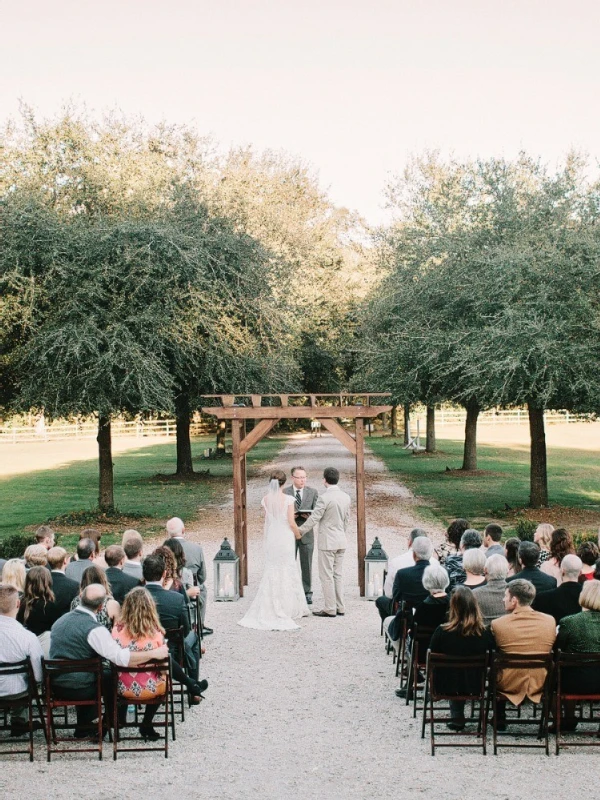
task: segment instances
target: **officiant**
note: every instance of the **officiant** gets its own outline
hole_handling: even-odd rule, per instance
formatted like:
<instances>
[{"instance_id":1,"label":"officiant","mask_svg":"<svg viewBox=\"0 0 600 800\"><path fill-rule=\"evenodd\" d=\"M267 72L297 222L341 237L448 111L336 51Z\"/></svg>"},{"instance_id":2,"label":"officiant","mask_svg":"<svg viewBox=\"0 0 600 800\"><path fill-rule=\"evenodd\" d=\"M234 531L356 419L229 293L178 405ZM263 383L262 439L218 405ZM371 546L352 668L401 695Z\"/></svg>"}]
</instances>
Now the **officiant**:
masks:
<instances>
[{"instance_id":1,"label":"officiant","mask_svg":"<svg viewBox=\"0 0 600 800\"><path fill-rule=\"evenodd\" d=\"M308 518L315 507L318 496L318 491L311 487L306 486L307 476L306 470L300 466L291 469L292 485L283 489L284 493L293 496L295 500L295 521L299 528ZM311 530L304 534L300 540L296 540L296 557L300 559L302 581L307 603L312 605L312 562L314 547L314 530Z\"/></svg>"}]
</instances>

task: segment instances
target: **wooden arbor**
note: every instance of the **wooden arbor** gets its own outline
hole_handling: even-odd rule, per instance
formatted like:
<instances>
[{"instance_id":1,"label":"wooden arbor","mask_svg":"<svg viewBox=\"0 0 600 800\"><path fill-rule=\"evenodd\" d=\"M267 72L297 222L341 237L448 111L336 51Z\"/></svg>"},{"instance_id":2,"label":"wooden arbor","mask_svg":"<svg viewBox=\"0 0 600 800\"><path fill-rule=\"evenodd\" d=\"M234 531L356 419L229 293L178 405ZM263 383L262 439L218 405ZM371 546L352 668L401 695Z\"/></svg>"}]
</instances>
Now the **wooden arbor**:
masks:
<instances>
[{"instance_id":1,"label":"wooden arbor","mask_svg":"<svg viewBox=\"0 0 600 800\"><path fill-rule=\"evenodd\" d=\"M243 587L248 585L246 467L246 456L250 449L266 436L279 421L285 419L316 419L354 455L356 460L357 535L358 577L361 597L365 595L364 568L364 558L366 554L365 487L364 458L364 420L373 418L392 409L389 405L371 405L371 398L390 396L382 393L363 394L277 395L249 395L251 406L235 403L243 396L225 395L209 396L221 401L221 405L201 409L204 414L215 416L219 420L231 420L233 451L234 534L235 550L240 559L240 594L243 595ZM351 436L338 422L339 418L355 420L355 437ZM246 423L249 419L258 421L252 431L246 434ZM263 399L272 404L263 405Z\"/></svg>"}]
</instances>

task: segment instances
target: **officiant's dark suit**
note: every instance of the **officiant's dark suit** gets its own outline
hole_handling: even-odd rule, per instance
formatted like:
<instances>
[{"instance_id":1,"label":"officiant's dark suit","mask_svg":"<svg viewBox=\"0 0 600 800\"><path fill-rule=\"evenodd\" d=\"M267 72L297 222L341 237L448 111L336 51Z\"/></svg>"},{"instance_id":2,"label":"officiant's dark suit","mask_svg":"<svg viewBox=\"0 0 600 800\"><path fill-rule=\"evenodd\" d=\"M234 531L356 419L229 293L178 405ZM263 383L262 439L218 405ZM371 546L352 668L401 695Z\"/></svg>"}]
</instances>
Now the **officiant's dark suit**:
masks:
<instances>
[{"instance_id":1,"label":"officiant's dark suit","mask_svg":"<svg viewBox=\"0 0 600 800\"><path fill-rule=\"evenodd\" d=\"M300 560L303 587L308 604L312 603L312 562L314 547L314 530L312 529L304 534L300 540L296 540L296 555ZM283 492L294 497L296 512L299 508L311 510L315 508L318 495L317 490L307 486L299 488L293 482L291 486L286 487ZM309 516L295 513L295 521L299 528ZM291 480L294 481L294 475ZM302 483L302 481L295 482Z\"/></svg>"}]
</instances>

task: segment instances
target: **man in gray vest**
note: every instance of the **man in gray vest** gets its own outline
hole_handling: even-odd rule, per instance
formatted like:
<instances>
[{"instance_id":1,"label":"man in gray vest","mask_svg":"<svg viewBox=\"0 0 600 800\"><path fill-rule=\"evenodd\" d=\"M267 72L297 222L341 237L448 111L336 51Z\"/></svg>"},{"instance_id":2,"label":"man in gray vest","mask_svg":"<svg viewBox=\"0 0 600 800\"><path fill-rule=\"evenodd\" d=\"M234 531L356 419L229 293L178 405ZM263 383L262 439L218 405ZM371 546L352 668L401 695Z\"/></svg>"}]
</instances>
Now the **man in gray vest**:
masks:
<instances>
[{"instance_id":1,"label":"man in gray vest","mask_svg":"<svg viewBox=\"0 0 600 800\"><path fill-rule=\"evenodd\" d=\"M318 496L318 491L306 485L307 476L306 471L301 465L291 469L292 485L284 489L283 493L293 496L295 500L295 523L299 527L308 520L311 512L315 507ZM314 530L310 529L296 542L296 557L300 559L303 586L307 603L312 605L312 562L314 547Z\"/></svg>"},{"instance_id":2,"label":"man in gray vest","mask_svg":"<svg viewBox=\"0 0 600 800\"><path fill-rule=\"evenodd\" d=\"M200 589L200 609L202 629L203 635L209 635L213 633L213 629L205 627L205 619L207 599L207 591L205 583L206 579L206 563L202 546L185 538L185 527L183 522L180 518L174 517L167 521L166 529L168 536L179 540L184 552L186 560L186 566L196 576L197 584Z\"/></svg>"},{"instance_id":3,"label":"man in gray vest","mask_svg":"<svg viewBox=\"0 0 600 800\"><path fill-rule=\"evenodd\" d=\"M106 591L101 584L92 584L84 589L81 598L81 605L55 622L51 630L50 659L83 660L99 656L117 666L138 666L152 659L161 660L168 657L168 646L137 652L121 648L112 637L108 630L97 621L96 614L106 599ZM54 678L53 687L62 699L92 699L95 695L95 677L90 673L70 673ZM86 738L95 734L95 728L91 726L95 716L94 706L77 707L77 726L74 733L75 738ZM110 673L106 673L103 682L103 693L106 707L109 713L112 708L112 679Z\"/></svg>"}]
</instances>

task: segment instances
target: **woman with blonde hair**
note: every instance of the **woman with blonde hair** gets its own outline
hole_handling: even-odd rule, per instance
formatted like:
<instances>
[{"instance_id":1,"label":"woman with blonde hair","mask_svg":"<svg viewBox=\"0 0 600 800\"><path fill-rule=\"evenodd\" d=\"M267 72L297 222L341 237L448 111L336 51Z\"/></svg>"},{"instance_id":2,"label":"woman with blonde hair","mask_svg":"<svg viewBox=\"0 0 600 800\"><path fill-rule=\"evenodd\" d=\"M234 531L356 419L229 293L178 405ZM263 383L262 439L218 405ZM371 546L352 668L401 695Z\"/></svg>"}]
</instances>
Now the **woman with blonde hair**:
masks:
<instances>
[{"instance_id":1,"label":"woman with blonde hair","mask_svg":"<svg viewBox=\"0 0 600 800\"><path fill-rule=\"evenodd\" d=\"M45 567L47 564L47 549L42 545L38 544L34 544L27 547L24 553L24 558L26 569L27 569L37 566Z\"/></svg>"},{"instance_id":2,"label":"woman with blonde hair","mask_svg":"<svg viewBox=\"0 0 600 800\"><path fill-rule=\"evenodd\" d=\"M540 557L537 566L539 566L551 557L550 551L551 541L551 537L555 527L549 523L540 523L535 530L533 541L540 547Z\"/></svg>"},{"instance_id":3,"label":"woman with blonde hair","mask_svg":"<svg viewBox=\"0 0 600 800\"><path fill-rule=\"evenodd\" d=\"M23 595L25 587L26 571L25 566L22 560L13 558L6 561L2 570L2 578L1 582L4 584L13 586L18 590L20 599Z\"/></svg>"},{"instance_id":4,"label":"woman with blonde hair","mask_svg":"<svg viewBox=\"0 0 600 800\"><path fill-rule=\"evenodd\" d=\"M157 648L165 644L164 630L160 623L155 603L149 592L141 586L133 589L126 595L122 606L120 619L113 629L112 636L120 647L136 652ZM166 688L166 680L164 674L152 669L148 666L142 665L137 673L118 673L118 695L124 698L134 698L140 700L152 700L165 694ZM139 731L143 738L153 742L161 737L151 724L159 707L158 705L146 705Z\"/></svg>"},{"instance_id":5,"label":"woman with blonde hair","mask_svg":"<svg viewBox=\"0 0 600 800\"><path fill-rule=\"evenodd\" d=\"M81 595L86 587L91 584L101 584L106 589L106 598L96 615L97 621L111 632L120 614L120 605L112 596L112 592L104 570L93 565L85 570L82 577L80 587L80 594L71 602L71 611L81 604Z\"/></svg>"},{"instance_id":6,"label":"woman with blonde hair","mask_svg":"<svg viewBox=\"0 0 600 800\"><path fill-rule=\"evenodd\" d=\"M44 657L48 659L50 647L50 630L55 621L62 615L55 602L55 597L52 587L52 573L43 566L35 566L30 569L26 576L24 593L24 597L18 611L17 620L26 628L37 636L44 653Z\"/></svg>"}]
</instances>

